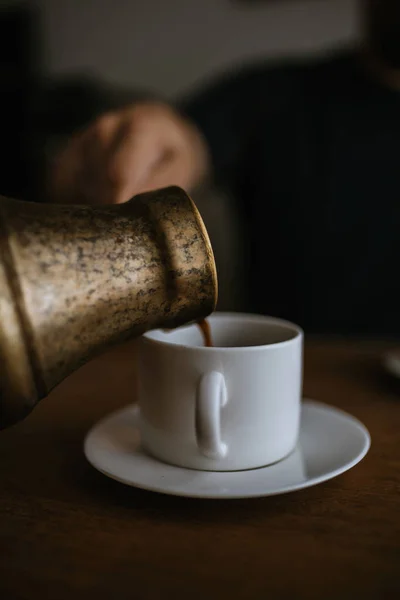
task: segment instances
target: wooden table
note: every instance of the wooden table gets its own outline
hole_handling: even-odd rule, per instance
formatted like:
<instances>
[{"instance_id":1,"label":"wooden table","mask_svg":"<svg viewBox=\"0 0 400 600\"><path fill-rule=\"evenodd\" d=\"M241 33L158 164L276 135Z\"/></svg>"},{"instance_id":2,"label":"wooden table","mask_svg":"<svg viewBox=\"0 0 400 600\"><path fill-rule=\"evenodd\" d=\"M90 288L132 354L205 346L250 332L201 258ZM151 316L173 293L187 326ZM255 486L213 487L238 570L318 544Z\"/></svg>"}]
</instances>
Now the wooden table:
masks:
<instances>
[{"instance_id":1,"label":"wooden table","mask_svg":"<svg viewBox=\"0 0 400 600\"><path fill-rule=\"evenodd\" d=\"M88 428L103 415L131 401L134 379L132 348L127 346L97 360L70 377L22 423L0 434L0 597L5 600L47 598L51 600L107 599L247 599L314 598L323 599L394 598L400 591L400 386L379 369L380 355L389 345L334 341L313 341L306 344L305 395L346 409L367 424L372 437L372 447L366 458L354 469L336 479L310 489L278 497L230 501L193 500L159 495L123 486L99 474L85 462L81 443Z\"/></svg>"}]
</instances>

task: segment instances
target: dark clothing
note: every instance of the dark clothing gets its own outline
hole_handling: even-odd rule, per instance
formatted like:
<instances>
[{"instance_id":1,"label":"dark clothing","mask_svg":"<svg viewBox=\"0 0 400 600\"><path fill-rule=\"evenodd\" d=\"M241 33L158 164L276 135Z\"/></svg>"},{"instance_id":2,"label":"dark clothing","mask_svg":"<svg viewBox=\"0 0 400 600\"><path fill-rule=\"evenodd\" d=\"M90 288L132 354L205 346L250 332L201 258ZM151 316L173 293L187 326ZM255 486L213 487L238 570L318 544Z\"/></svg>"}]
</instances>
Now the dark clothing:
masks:
<instances>
[{"instance_id":1,"label":"dark clothing","mask_svg":"<svg viewBox=\"0 0 400 600\"><path fill-rule=\"evenodd\" d=\"M264 65L242 71L210 87L185 105L185 111L198 125L210 145L216 178L229 187L240 204L247 227L249 247L249 263L248 268L249 310L276 315L295 320L309 331L400 336L400 93L379 85L370 78L351 54L314 63L297 64L274 68Z\"/></svg>"}]
</instances>

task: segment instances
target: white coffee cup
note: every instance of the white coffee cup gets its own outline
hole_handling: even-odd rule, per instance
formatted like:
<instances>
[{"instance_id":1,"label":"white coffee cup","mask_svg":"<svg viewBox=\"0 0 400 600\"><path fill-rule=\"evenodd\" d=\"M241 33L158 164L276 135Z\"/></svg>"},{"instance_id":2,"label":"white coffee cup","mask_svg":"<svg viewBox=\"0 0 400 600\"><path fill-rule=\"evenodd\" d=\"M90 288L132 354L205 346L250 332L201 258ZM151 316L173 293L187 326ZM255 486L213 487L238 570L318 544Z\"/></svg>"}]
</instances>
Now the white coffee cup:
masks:
<instances>
[{"instance_id":1,"label":"white coffee cup","mask_svg":"<svg viewBox=\"0 0 400 600\"><path fill-rule=\"evenodd\" d=\"M297 325L281 320L262 316L228 313L215 313L209 318L214 345L211 349L204 347L199 326L192 325L168 332L158 330L146 334L139 340L139 396L142 442L144 449L162 461L176 465L200 470L221 471L243 470L268 465L283 459L294 450L298 438L301 406L303 332Z\"/></svg>"}]
</instances>

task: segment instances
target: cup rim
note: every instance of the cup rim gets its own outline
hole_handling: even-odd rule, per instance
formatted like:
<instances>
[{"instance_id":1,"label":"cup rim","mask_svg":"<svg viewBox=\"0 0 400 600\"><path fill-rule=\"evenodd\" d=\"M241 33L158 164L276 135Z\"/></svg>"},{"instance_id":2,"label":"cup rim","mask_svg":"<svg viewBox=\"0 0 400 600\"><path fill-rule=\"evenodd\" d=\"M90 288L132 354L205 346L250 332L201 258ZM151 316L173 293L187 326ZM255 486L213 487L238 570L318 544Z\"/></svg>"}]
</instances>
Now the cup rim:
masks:
<instances>
[{"instance_id":1,"label":"cup rim","mask_svg":"<svg viewBox=\"0 0 400 600\"><path fill-rule=\"evenodd\" d=\"M257 321L269 322L292 329L294 335L290 339L266 344L247 346L215 346L211 347L199 346L195 346L182 343L170 342L162 340L152 339L150 336L154 330L145 333L141 338L146 344L170 348L179 351L190 351L211 353L220 352L232 353L258 351L262 350L275 349L278 347L284 347L291 344L304 336L304 331L300 326L290 321L276 317L253 313L248 313L216 311L207 317L208 319L218 318L232 318L239 319L239 318ZM186 327L196 326L196 322L191 322L184 326Z\"/></svg>"}]
</instances>

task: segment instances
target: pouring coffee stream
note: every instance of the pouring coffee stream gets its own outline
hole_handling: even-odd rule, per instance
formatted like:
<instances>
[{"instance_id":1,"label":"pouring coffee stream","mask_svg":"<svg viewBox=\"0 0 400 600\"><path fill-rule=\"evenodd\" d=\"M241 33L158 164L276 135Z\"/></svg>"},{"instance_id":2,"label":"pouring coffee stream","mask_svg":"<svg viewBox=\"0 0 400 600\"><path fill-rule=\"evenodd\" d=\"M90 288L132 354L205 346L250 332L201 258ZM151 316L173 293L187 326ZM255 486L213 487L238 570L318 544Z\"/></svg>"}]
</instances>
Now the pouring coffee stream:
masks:
<instances>
[{"instance_id":1,"label":"pouring coffee stream","mask_svg":"<svg viewBox=\"0 0 400 600\"><path fill-rule=\"evenodd\" d=\"M197 322L197 326L198 325L201 331L201 333L203 337L204 346L207 347L213 347L213 342L210 324L208 320L206 319L202 319L198 321Z\"/></svg>"},{"instance_id":2,"label":"pouring coffee stream","mask_svg":"<svg viewBox=\"0 0 400 600\"><path fill-rule=\"evenodd\" d=\"M195 204L181 188L172 187L137 196L124 205L95 207L49 205L0 198L0 428L21 419L64 378L91 358L113 345L137 336L151 329L162 328L172 329L193 321L201 321L215 310L217 295L217 278L214 257L207 232Z\"/></svg>"}]
</instances>

